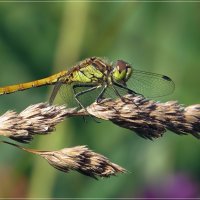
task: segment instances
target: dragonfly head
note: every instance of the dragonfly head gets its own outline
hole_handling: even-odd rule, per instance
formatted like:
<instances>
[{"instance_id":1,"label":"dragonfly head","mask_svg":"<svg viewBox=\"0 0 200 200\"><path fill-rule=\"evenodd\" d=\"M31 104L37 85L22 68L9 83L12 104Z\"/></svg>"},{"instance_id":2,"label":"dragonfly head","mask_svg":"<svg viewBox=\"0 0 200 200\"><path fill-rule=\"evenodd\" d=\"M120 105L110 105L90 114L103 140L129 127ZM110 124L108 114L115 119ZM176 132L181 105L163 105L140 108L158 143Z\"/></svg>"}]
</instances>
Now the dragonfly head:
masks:
<instances>
[{"instance_id":1,"label":"dragonfly head","mask_svg":"<svg viewBox=\"0 0 200 200\"><path fill-rule=\"evenodd\" d=\"M113 80L117 82L121 82L123 83L127 82L130 77L132 72L132 68L131 68L130 64L122 60L116 60L118 61L114 64L112 72L112 78L115 79Z\"/></svg>"}]
</instances>

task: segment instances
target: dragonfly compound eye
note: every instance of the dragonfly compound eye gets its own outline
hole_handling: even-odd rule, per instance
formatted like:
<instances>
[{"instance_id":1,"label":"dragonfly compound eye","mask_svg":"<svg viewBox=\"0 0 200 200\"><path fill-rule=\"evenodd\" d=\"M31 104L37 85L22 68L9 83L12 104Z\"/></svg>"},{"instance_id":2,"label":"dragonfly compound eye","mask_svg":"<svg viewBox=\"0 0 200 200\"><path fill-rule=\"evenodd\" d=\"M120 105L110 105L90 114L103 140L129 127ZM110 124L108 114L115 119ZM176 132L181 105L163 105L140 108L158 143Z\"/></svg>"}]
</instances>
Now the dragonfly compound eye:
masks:
<instances>
[{"instance_id":1,"label":"dragonfly compound eye","mask_svg":"<svg viewBox=\"0 0 200 200\"><path fill-rule=\"evenodd\" d=\"M115 67L114 65L113 73L113 77L116 81L120 82L121 81L125 81L125 82L130 78L132 71L130 64L129 64L126 62L122 60L118 60L116 63Z\"/></svg>"}]
</instances>

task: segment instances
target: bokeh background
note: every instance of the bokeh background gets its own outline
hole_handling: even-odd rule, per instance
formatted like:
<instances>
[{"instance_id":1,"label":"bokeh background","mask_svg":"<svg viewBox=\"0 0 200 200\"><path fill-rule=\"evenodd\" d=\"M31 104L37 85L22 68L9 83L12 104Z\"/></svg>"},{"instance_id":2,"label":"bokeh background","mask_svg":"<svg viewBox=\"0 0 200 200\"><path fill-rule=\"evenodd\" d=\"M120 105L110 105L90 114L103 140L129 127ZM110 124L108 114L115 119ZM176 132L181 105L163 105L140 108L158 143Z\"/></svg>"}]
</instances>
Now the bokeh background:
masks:
<instances>
[{"instance_id":1,"label":"bokeh background","mask_svg":"<svg viewBox=\"0 0 200 200\"><path fill-rule=\"evenodd\" d=\"M24 82L45 77L59 71L67 68L87 57L96 56L104 57L110 60L123 59L133 64L134 68L168 75L173 79L177 87L173 94L159 100L161 101L176 100L185 105L200 103L199 83L200 65L200 3L144 3L140 2L132 3L97 3L93 2L87 3L76 2L72 3L41 3L0 3L0 86ZM92 120L88 119L86 123L81 119L77 118L68 120L59 125L54 133L47 136L38 136L28 147L44 150L53 150L85 144L94 151L105 155L112 161L126 168L129 173L97 181L74 172L67 174L58 171L51 167L41 158L27 153L5 144L0 144L0 197L34 197L38 198L69 197L96 198L149 197L200 197L200 141L191 136L179 136L171 132L166 132L162 138L151 141L140 138L135 133L116 126L108 122L96 123ZM49 86L7 95L0 96L0 110L1 114L11 109L19 112L30 104L47 101L52 88Z\"/></svg>"}]
</instances>

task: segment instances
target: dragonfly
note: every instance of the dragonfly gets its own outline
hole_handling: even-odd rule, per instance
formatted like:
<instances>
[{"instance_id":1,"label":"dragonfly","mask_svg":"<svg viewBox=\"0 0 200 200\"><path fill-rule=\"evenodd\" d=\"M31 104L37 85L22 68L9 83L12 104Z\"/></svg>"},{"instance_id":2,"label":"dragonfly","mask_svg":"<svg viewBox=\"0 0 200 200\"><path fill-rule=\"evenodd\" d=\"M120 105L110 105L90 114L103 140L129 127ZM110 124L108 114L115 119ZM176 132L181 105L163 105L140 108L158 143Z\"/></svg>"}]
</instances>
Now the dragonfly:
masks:
<instances>
[{"instance_id":1,"label":"dragonfly","mask_svg":"<svg viewBox=\"0 0 200 200\"><path fill-rule=\"evenodd\" d=\"M105 98L107 91L111 89L118 98L119 96L122 100L122 90L126 94L131 94L135 95L140 94L146 97L159 97L164 96L170 94L174 91L175 85L171 78L167 76L155 73L147 72L135 69L127 62L122 60L118 60L115 62L109 62L104 59L97 57L91 57L85 59L74 66L68 70L65 70L58 73L42 79L36 80L30 82L17 84L4 87L0 87L0 95L7 94L32 88L37 87L50 85L54 85L54 87L50 97L49 103L52 104L58 93L64 86L70 86L72 90L74 98L80 107L84 108L84 106L80 100L80 97L85 94L91 93L93 91L98 89L99 92L95 98L95 102L99 103ZM81 88L85 88L78 91L77 90Z\"/></svg>"}]
</instances>

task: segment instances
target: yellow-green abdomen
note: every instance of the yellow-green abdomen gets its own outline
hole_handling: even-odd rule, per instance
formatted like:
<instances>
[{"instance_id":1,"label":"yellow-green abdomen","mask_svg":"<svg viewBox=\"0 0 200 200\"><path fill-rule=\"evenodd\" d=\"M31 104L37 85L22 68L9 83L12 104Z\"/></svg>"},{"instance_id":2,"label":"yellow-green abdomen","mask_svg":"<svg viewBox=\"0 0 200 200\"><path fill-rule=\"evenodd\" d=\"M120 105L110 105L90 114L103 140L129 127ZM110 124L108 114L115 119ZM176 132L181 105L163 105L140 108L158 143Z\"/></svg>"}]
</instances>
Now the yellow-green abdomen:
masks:
<instances>
[{"instance_id":1,"label":"yellow-green abdomen","mask_svg":"<svg viewBox=\"0 0 200 200\"><path fill-rule=\"evenodd\" d=\"M0 95L14 93L12 92L20 91L28 89L35 87L38 87L46 85L50 85L56 83L60 77L64 76L67 72L66 71L62 71L62 72L56 74L42 79L29 82L25 83L18 84L2 87L0 89Z\"/></svg>"}]
</instances>

